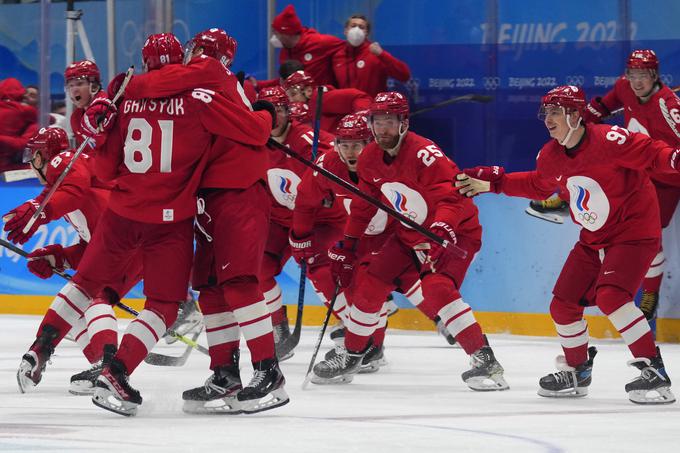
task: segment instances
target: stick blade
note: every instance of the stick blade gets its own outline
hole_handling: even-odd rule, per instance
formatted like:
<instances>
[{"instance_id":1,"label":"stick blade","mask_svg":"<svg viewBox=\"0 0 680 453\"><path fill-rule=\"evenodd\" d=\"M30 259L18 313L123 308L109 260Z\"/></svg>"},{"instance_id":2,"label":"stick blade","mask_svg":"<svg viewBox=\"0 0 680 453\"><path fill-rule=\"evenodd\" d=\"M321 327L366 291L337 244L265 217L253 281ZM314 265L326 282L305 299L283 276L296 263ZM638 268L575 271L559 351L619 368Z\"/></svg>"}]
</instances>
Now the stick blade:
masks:
<instances>
[{"instance_id":1,"label":"stick blade","mask_svg":"<svg viewBox=\"0 0 680 453\"><path fill-rule=\"evenodd\" d=\"M152 352L148 354L144 361L150 365L159 366L165 366L176 367L183 366L187 361L189 356L194 348L190 345L187 345L181 356L171 356ZM192 334L192 341L196 341L200 333L201 332Z\"/></svg>"}]
</instances>

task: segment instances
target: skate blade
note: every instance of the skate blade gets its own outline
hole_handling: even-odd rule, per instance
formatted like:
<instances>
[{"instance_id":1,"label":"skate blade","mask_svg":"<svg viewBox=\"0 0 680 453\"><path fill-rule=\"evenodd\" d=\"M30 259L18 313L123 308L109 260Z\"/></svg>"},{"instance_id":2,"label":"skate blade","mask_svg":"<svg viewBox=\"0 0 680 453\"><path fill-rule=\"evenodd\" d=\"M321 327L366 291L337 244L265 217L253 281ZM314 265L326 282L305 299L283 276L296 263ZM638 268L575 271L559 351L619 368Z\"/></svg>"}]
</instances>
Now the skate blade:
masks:
<instances>
[{"instance_id":1,"label":"skate blade","mask_svg":"<svg viewBox=\"0 0 680 453\"><path fill-rule=\"evenodd\" d=\"M369 374L377 372L382 367L387 365L388 363L385 358L381 358L381 359L373 361L366 365L362 365L358 373L361 374Z\"/></svg>"},{"instance_id":2,"label":"skate blade","mask_svg":"<svg viewBox=\"0 0 680 453\"><path fill-rule=\"evenodd\" d=\"M24 394L31 391L35 388L36 384L26 373L30 373L33 367L28 363L22 362L16 375L17 379L17 383L19 388L20 393Z\"/></svg>"},{"instance_id":3,"label":"skate blade","mask_svg":"<svg viewBox=\"0 0 680 453\"><path fill-rule=\"evenodd\" d=\"M635 404L646 405L651 405L670 404L676 401L675 397L669 387L660 387L653 390L634 390L628 392L629 400Z\"/></svg>"},{"instance_id":4,"label":"skate blade","mask_svg":"<svg viewBox=\"0 0 680 453\"><path fill-rule=\"evenodd\" d=\"M256 400L238 401L242 406L242 412L246 414L252 414L276 408L286 404L291 400L282 386L261 398Z\"/></svg>"},{"instance_id":5,"label":"skate blade","mask_svg":"<svg viewBox=\"0 0 680 453\"><path fill-rule=\"evenodd\" d=\"M186 413L191 414L212 414L235 415L243 412L242 404L234 397L226 397L204 402L185 400L182 410Z\"/></svg>"},{"instance_id":6,"label":"skate blade","mask_svg":"<svg viewBox=\"0 0 680 453\"><path fill-rule=\"evenodd\" d=\"M559 224L563 224L564 220L562 216L558 214L550 213L542 213L537 211L530 207L527 207L525 210L526 213L534 217L554 223Z\"/></svg>"},{"instance_id":7,"label":"skate blade","mask_svg":"<svg viewBox=\"0 0 680 453\"><path fill-rule=\"evenodd\" d=\"M78 381L72 381L69 388L69 393L80 396L87 395L93 395L95 388L91 381L87 380L82 380Z\"/></svg>"},{"instance_id":8,"label":"skate blade","mask_svg":"<svg viewBox=\"0 0 680 453\"><path fill-rule=\"evenodd\" d=\"M503 391L509 389L509 386L502 376L481 376L479 377L471 377L465 381L469 388L475 391Z\"/></svg>"},{"instance_id":9,"label":"skate blade","mask_svg":"<svg viewBox=\"0 0 680 453\"><path fill-rule=\"evenodd\" d=\"M122 401L115 397L113 393L110 390L99 387L95 389L92 399L93 404L104 409L127 417L136 415L139 404Z\"/></svg>"},{"instance_id":10,"label":"skate blade","mask_svg":"<svg viewBox=\"0 0 680 453\"><path fill-rule=\"evenodd\" d=\"M354 374L345 375L339 376L332 378L324 378L313 374L311 377L310 382L319 385L339 385L348 384L352 382L354 377Z\"/></svg>"},{"instance_id":11,"label":"skate blade","mask_svg":"<svg viewBox=\"0 0 680 453\"><path fill-rule=\"evenodd\" d=\"M588 392L588 387L578 387L575 389L571 388L563 391L554 391L541 388L537 391L538 396L553 398L577 398L587 396Z\"/></svg>"}]
</instances>

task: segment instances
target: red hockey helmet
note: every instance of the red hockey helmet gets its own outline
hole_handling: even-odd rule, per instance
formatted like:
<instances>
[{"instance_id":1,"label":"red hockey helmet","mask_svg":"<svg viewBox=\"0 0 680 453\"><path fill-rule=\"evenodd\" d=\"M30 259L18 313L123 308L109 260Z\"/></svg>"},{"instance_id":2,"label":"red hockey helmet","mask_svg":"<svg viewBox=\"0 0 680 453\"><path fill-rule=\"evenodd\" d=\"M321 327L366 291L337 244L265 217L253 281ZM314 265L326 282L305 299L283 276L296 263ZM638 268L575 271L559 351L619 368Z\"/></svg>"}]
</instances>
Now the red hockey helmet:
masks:
<instances>
[{"instance_id":1,"label":"red hockey helmet","mask_svg":"<svg viewBox=\"0 0 680 453\"><path fill-rule=\"evenodd\" d=\"M226 68L230 67L234 59L237 47L237 42L234 38L227 34L225 30L217 28L211 28L195 35L192 39L190 45L194 48L202 47L205 54L220 61Z\"/></svg>"},{"instance_id":2,"label":"red hockey helmet","mask_svg":"<svg viewBox=\"0 0 680 453\"><path fill-rule=\"evenodd\" d=\"M363 115L357 114L351 114L343 117L340 123L336 129L335 138L336 136L336 142L342 140L363 140L367 141L371 139L372 134L368 126L367 118Z\"/></svg>"},{"instance_id":3,"label":"red hockey helmet","mask_svg":"<svg viewBox=\"0 0 680 453\"><path fill-rule=\"evenodd\" d=\"M378 93L369 108L369 112L371 116L376 115L383 115L394 114L399 115L403 118L408 118L409 110L409 106L407 98L401 93L392 91L388 92L384 92Z\"/></svg>"},{"instance_id":4,"label":"red hockey helmet","mask_svg":"<svg viewBox=\"0 0 680 453\"><path fill-rule=\"evenodd\" d=\"M259 92L258 96L258 100L265 100L271 103L275 106L281 105L286 107L289 105L289 101L288 97L282 87L278 86L270 87L264 88Z\"/></svg>"},{"instance_id":5,"label":"red hockey helmet","mask_svg":"<svg viewBox=\"0 0 680 453\"><path fill-rule=\"evenodd\" d=\"M95 63L89 60L80 60L82 61L75 62L71 64L65 69L64 74L65 83L73 79L86 79L92 82L95 82L101 86L100 77L100 73L99 69Z\"/></svg>"},{"instance_id":6,"label":"red hockey helmet","mask_svg":"<svg viewBox=\"0 0 680 453\"><path fill-rule=\"evenodd\" d=\"M659 66L659 61L654 51L647 49L641 50L634 50L628 58L626 66L627 69L649 69L658 72Z\"/></svg>"},{"instance_id":7,"label":"red hockey helmet","mask_svg":"<svg viewBox=\"0 0 680 453\"><path fill-rule=\"evenodd\" d=\"M46 161L48 161L61 152L69 148L69 143L67 133L63 128L51 127L49 128L42 128L31 137L27 143L27 148L30 152L30 157L27 161L32 159L36 152L40 151L42 158Z\"/></svg>"},{"instance_id":8,"label":"red hockey helmet","mask_svg":"<svg viewBox=\"0 0 680 453\"><path fill-rule=\"evenodd\" d=\"M146 71L157 69L167 64L181 63L183 59L183 49L181 43L174 34L170 33L151 34L147 39L142 49L142 60Z\"/></svg>"},{"instance_id":9,"label":"red hockey helmet","mask_svg":"<svg viewBox=\"0 0 680 453\"><path fill-rule=\"evenodd\" d=\"M289 105L289 114L291 119L303 123L307 123L312 121L311 115L309 107L307 103L301 102L291 102Z\"/></svg>"},{"instance_id":10,"label":"red hockey helmet","mask_svg":"<svg viewBox=\"0 0 680 453\"><path fill-rule=\"evenodd\" d=\"M300 70L291 74L282 84L283 89L287 91L290 89L295 87L300 88L304 88L308 86L314 86L315 83L312 77L307 74L304 71Z\"/></svg>"},{"instance_id":11,"label":"red hockey helmet","mask_svg":"<svg viewBox=\"0 0 680 453\"><path fill-rule=\"evenodd\" d=\"M577 111L582 114L587 105L585 91L581 88L570 85L559 86L549 91L546 95L542 97L541 104L541 111L544 111L545 107L552 106L557 106L565 108L567 110Z\"/></svg>"}]
</instances>

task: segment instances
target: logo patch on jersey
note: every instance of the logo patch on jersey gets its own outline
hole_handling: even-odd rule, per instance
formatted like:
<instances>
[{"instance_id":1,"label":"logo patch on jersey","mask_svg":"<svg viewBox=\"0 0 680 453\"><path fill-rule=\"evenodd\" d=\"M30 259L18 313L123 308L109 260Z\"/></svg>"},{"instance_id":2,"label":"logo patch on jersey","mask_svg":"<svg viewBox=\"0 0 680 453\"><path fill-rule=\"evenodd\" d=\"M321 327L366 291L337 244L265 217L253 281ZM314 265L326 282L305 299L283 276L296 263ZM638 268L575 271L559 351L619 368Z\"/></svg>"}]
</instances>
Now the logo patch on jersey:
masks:
<instances>
[{"instance_id":1,"label":"logo patch on jersey","mask_svg":"<svg viewBox=\"0 0 680 453\"><path fill-rule=\"evenodd\" d=\"M163 209L163 221L166 222L172 222L174 219L174 209Z\"/></svg>"},{"instance_id":2,"label":"logo patch on jersey","mask_svg":"<svg viewBox=\"0 0 680 453\"><path fill-rule=\"evenodd\" d=\"M597 231L606 223L610 210L610 205L607 197L599 183L590 177L580 176L568 177L567 183L567 187L570 193L570 209L575 220L585 228L590 231Z\"/></svg>"},{"instance_id":3,"label":"logo patch on jersey","mask_svg":"<svg viewBox=\"0 0 680 453\"><path fill-rule=\"evenodd\" d=\"M297 188L301 180L299 176L292 171L287 169L277 168L268 169L267 175L268 187L275 200L281 205L293 210L295 207L295 201L297 194Z\"/></svg>"},{"instance_id":4,"label":"logo patch on jersey","mask_svg":"<svg viewBox=\"0 0 680 453\"><path fill-rule=\"evenodd\" d=\"M388 222L388 216L386 212L380 209L379 209L370 221L364 233L367 235L378 235L384 232ZM352 199L347 197L343 196L342 201L343 201L343 205L348 215L351 214L351 205Z\"/></svg>"},{"instance_id":5,"label":"logo patch on jersey","mask_svg":"<svg viewBox=\"0 0 680 453\"><path fill-rule=\"evenodd\" d=\"M420 193L400 182L385 183L381 187L381 191L393 207L397 211L419 224L423 223L427 217L428 213L428 209L427 204L423 197Z\"/></svg>"}]
</instances>

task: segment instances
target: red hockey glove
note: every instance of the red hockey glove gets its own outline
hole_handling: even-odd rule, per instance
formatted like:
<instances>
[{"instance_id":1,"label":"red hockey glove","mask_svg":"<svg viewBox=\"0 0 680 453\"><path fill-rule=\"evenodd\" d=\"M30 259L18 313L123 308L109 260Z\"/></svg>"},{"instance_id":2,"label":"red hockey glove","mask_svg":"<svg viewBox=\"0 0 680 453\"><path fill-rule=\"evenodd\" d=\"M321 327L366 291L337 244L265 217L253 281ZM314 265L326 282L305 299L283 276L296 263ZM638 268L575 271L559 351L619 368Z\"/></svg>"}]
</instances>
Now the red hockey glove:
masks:
<instances>
[{"instance_id":1,"label":"red hockey glove","mask_svg":"<svg viewBox=\"0 0 680 453\"><path fill-rule=\"evenodd\" d=\"M319 254L315 249L313 245L313 234L306 235L301 238L297 238L292 229L289 238L289 243L291 247L292 255L296 262L300 263L304 262L310 265L314 264Z\"/></svg>"},{"instance_id":2,"label":"red hockey glove","mask_svg":"<svg viewBox=\"0 0 680 453\"><path fill-rule=\"evenodd\" d=\"M461 194L471 197L481 193L488 192L500 193L502 189L502 184L505 174L503 167L495 166L479 166L463 170L463 173L456 175L456 186Z\"/></svg>"},{"instance_id":3,"label":"red hockey glove","mask_svg":"<svg viewBox=\"0 0 680 453\"><path fill-rule=\"evenodd\" d=\"M54 244L35 250L27 256L28 262L28 270L35 275L42 279L46 279L51 277L55 270L62 272L69 266L62 246L58 244Z\"/></svg>"},{"instance_id":4,"label":"red hockey glove","mask_svg":"<svg viewBox=\"0 0 680 453\"><path fill-rule=\"evenodd\" d=\"M7 239L18 244L23 244L29 240L41 225L49 223L52 219L50 205L48 204L34 223L28 232L24 234L22 230L26 226L30 219L39 207L39 203L31 199L4 215L3 219L6 223L3 229L8 232Z\"/></svg>"},{"instance_id":5,"label":"red hockey glove","mask_svg":"<svg viewBox=\"0 0 680 453\"><path fill-rule=\"evenodd\" d=\"M117 108L108 98L97 98L86 109L81 120L81 128L86 131L91 135L96 135L107 131L113 127L115 118L117 114Z\"/></svg>"},{"instance_id":6,"label":"red hockey glove","mask_svg":"<svg viewBox=\"0 0 680 453\"><path fill-rule=\"evenodd\" d=\"M432 272L440 271L446 268L449 264L455 260L460 259L458 255L452 251L451 247L445 247L434 241L430 241L430 250L428 254ZM430 231L439 237L448 242L448 245L456 245L457 241L456 234L451 226L444 222L439 221L433 223L430 227Z\"/></svg>"},{"instance_id":7,"label":"red hockey glove","mask_svg":"<svg viewBox=\"0 0 680 453\"><path fill-rule=\"evenodd\" d=\"M604 119L611 115L611 113L607 107L602 103L602 97L596 97L591 100L586 109L583 113L583 118L584 122L595 123L599 123Z\"/></svg>"},{"instance_id":8,"label":"red hockey glove","mask_svg":"<svg viewBox=\"0 0 680 453\"><path fill-rule=\"evenodd\" d=\"M107 96L109 99L113 99L119 90L126 76L126 72L122 72L115 76L110 82L107 88ZM119 105L122 101L123 97L118 100Z\"/></svg>"},{"instance_id":9,"label":"red hockey glove","mask_svg":"<svg viewBox=\"0 0 680 453\"><path fill-rule=\"evenodd\" d=\"M345 288L349 286L352 280L354 272L354 265L357 259L355 251L356 239L352 238L347 238L343 241L341 241L328 250L328 256L331 261L331 273L334 279L341 288Z\"/></svg>"}]
</instances>

